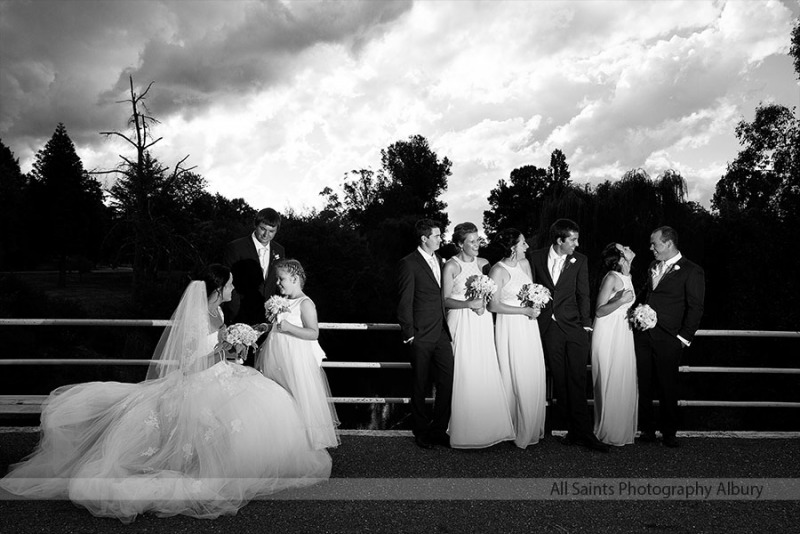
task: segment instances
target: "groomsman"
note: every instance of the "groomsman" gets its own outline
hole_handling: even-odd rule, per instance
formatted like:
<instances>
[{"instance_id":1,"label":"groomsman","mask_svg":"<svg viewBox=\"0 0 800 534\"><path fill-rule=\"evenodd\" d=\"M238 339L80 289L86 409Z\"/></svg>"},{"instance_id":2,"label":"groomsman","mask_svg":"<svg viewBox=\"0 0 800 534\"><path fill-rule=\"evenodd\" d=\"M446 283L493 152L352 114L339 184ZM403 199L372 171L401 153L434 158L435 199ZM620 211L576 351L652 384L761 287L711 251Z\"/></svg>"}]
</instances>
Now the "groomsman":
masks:
<instances>
[{"instance_id":1,"label":"groomsman","mask_svg":"<svg viewBox=\"0 0 800 534\"><path fill-rule=\"evenodd\" d=\"M223 264L231 269L235 289L229 304L225 309L227 324L243 323L252 325L264 323L266 319L264 305L266 299L277 293L277 277L273 266L276 261L285 257L284 247L273 240L280 227L281 215L272 208L265 208L258 212L254 219L254 229L252 233L232 241L226 245L223 256ZM252 365L252 353L246 363Z\"/></svg>"},{"instance_id":2,"label":"groomsman","mask_svg":"<svg viewBox=\"0 0 800 534\"><path fill-rule=\"evenodd\" d=\"M579 244L579 226L573 220L559 219L551 225L549 234L551 243L549 247L529 252L529 259L532 269L534 281L550 289L553 298L541 311L538 320L543 346L553 381L554 394L558 411L567 422L568 431L563 443L570 445L577 444L597 451L608 452L609 446L599 441L593 433L593 426L586 397L586 380L589 351L589 332L591 328L587 257L575 251Z\"/></svg>"},{"instance_id":3,"label":"groomsman","mask_svg":"<svg viewBox=\"0 0 800 534\"><path fill-rule=\"evenodd\" d=\"M451 414L454 362L451 342L452 338L447 324L441 290L441 261L435 252L441 245L441 229L438 223L428 219L418 220L415 226L418 239L418 248L399 262L398 288L399 298L397 313L404 342L409 348L413 379L411 401L411 408L415 441L418 446L427 449L433 448L435 443L450 446L447 431ZM435 382L436 390L433 421L427 416L425 403L426 391L431 381Z\"/></svg>"},{"instance_id":4,"label":"groomsman","mask_svg":"<svg viewBox=\"0 0 800 534\"><path fill-rule=\"evenodd\" d=\"M683 349L689 347L699 326L704 308L705 281L703 268L683 257L678 248L678 233L669 226L661 226L650 235L650 248L655 258L650 266L647 280L634 305L647 304L656 312L657 322L654 328L643 331L636 331L634 335L638 377L639 399L638 411L639 415L640 441L655 442L656 423L653 405L653 389L656 385L660 392L660 427L664 445L674 448L680 446L676 436L679 415L677 410L679 365Z\"/></svg>"}]
</instances>

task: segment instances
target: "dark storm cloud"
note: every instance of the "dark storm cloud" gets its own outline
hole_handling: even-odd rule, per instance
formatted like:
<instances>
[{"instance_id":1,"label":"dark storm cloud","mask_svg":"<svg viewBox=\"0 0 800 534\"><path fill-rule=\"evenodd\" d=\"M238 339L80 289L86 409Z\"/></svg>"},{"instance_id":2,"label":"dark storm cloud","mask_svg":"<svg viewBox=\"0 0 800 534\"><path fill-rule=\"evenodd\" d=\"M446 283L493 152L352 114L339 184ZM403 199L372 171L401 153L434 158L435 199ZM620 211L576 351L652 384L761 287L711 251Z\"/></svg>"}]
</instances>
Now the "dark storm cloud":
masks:
<instances>
[{"instance_id":1,"label":"dark storm cloud","mask_svg":"<svg viewBox=\"0 0 800 534\"><path fill-rule=\"evenodd\" d=\"M149 40L141 53L139 66L124 69L113 89L104 94L102 98L115 99L128 90L130 75L141 84L156 81L159 93L150 100L151 108L158 114L190 113L208 105L219 98L225 99L260 90L289 78L294 71L296 57L316 45L342 44L355 54L365 42L380 35L383 25L399 17L410 8L411 2L340 2L284 4L275 0L256 4L246 4L243 18L233 24L217 25L186 38L181 34Z\"/></svg>"}]
</instances>

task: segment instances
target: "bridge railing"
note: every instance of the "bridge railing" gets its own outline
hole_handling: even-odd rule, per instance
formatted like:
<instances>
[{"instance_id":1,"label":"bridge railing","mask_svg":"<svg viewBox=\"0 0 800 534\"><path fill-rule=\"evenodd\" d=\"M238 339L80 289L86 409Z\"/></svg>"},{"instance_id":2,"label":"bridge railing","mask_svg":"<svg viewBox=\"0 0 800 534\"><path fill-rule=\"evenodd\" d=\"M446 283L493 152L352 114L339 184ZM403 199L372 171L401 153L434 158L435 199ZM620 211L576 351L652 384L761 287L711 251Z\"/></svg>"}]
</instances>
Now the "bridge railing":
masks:
<instances>
[{"instance_id":1,"label":"bridge railing","mask_svg":"<svg viewBox=\"0 0 800 534\"><path fill-rule=\"evenodd\" d=\"M164 327L170 325L168 320L90 319L0 319L0 326L73 326ZM79 359L0 358L0 366L53 365L108 365L112 366L127 365L150 365L150 359L79 358ZM800 375L800 368L701 366L680 366L679 371L683 373L722 373ZM42 403L48 395L0 395L0 414L19 413L33 414L40 413ZM706 407L754 407L777 408L800 408L800 402L696 400L679 400L679 406ZM800 331L715 330L699 330L695 337L800 338ZM326 361L321 364L325 368L378 369L410 369L410 362L376 362ZM400 331L399 325L388 323L318 323L321 330L378 331ZM409 403L409 397L331 397L334 402L342 404L380 404Z\"/></svg>"}]
</instances>

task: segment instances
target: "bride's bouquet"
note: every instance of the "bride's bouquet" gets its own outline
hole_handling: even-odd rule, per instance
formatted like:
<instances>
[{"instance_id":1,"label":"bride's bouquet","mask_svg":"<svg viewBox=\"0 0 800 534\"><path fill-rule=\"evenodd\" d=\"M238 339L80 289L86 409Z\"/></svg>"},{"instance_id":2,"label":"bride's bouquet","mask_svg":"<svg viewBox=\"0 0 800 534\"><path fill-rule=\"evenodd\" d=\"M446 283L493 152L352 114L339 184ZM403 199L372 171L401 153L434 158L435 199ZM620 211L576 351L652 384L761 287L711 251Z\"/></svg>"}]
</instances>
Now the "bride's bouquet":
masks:
<instances>
[{"instance_id":1,"label":"bride's bouquet","mask_svg":"<svg viewBox=\"0 0 800 534\"><path fill-rule=\"evenodd\" d=\"M640 304L629 311L628 321L633 329L643 331L654 328L657 322L657 313L648 304Z\"/></svg>"},{"instance_id":2,"label":"bride's bouquet","mask_svg":"<svg viewBox=\"0 0 800 534\"><path fill-rule=\"evenodd\" d=\"M535 307L540 309L544 307L552 298L551 292L544 285L533 283L523 285L517 295L517 297L521 302L521 306L526 307Z\"/></svg>"},{"instance_id":3,"label":"bride's bouquet","mask_svg":"<svg viewBox=\"0 0 800 534\"><path fill-rule=\"evenodd\" d=\"M479 274L481 275L473 275L467 278L465 296L467 300L482 300L484 304L490 301L497 290L495 282L487 275ZM483 307L474 311L479 315L483 314L484 309Z\"/></svg>"},{"instance_id":4,"label":"bride's bouquet","mask_svg":"<svg viewBox=\"0 0 800 534\"><path fill-rule=\"evenodd\" d=\"M282 296L276 295L272 295L265 303L266 318L268 323L273 324L277 321L279 314L290 311L288 299Z\"/></svg>"},{"instance_id":5,"label":"bride's bouquet","mask_svg":"<svg viewBox=\"0 0 800 534\"><path fill-rule=\"evenodd\" d=\"M238 323L227 327L223 337L222 346L223 350L235 352L236 356L235 361L240 364L245 363L242 354L246 353L247 347L256 347L257 340L261 334L249 325L241 323Z\"/></svg>"}]
</instances>

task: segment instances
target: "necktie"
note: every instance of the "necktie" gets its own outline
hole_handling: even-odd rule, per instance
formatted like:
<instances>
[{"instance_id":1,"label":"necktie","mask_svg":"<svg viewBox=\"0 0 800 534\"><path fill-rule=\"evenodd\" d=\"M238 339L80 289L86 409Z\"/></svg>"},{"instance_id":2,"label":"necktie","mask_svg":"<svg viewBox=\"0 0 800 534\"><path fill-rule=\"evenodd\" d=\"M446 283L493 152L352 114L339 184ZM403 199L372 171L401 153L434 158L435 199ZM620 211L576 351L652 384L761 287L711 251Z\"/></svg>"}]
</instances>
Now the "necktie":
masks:
<instances>
[{"instance_id":1,"label":"necktie","mask_svg":"<svg viewBox=\"0 0 800 534\"><path fill-rule=\"evenodd\" d=\"M441 286L440 276L440 272L439 268L438 263L435 258L435 254L428 257L428 262L433 272L435 278L437 282L437 284Z\"/></svg>"},{"instance_id":2,"label":"necktie","mask_svg":"<svg viewBox=\"0 0 800 534\"><path fill-rule=\"evenodd\" d=\"M266 275L269 263L268 251L268 247L260 247L258 251L260 265L263 273L266 278Z\"/></svg>"},{"instance_id":3,"label":"necktie","mask_svg":"<svg viewBox=\"0 0 800 534\"><path fill-rule=\"evenodd\" d=\"M656 264L653 274L653 288L655 289L660 281L665 271L665 265L666 265L664 261L661 261Z\"/></svg>"},{"instance_id":4,"label":"necktie","mask_svg":"<svg viewBox=\"0 0 800 534\"><path fill-rule=\"evenodd\" d=\"M560 275L565 257L564 256L556 257L553 263L551 276L553 280L554 285L556 284Z\"/></svg>"}]
</instances>

